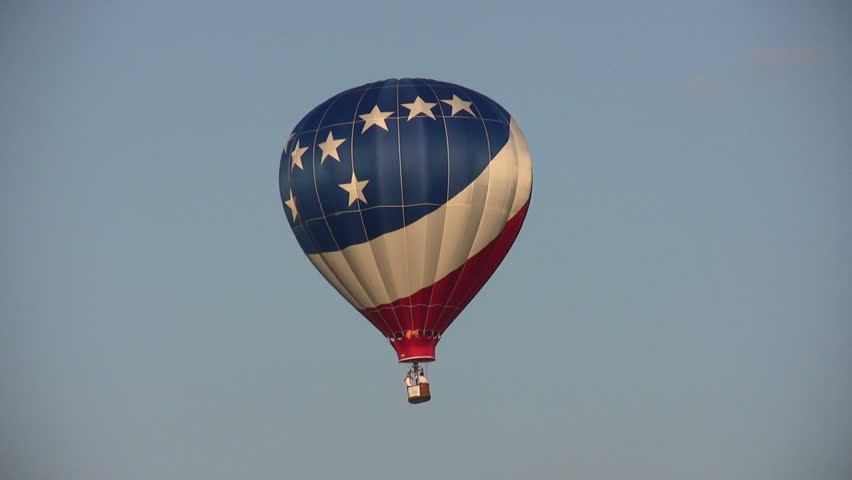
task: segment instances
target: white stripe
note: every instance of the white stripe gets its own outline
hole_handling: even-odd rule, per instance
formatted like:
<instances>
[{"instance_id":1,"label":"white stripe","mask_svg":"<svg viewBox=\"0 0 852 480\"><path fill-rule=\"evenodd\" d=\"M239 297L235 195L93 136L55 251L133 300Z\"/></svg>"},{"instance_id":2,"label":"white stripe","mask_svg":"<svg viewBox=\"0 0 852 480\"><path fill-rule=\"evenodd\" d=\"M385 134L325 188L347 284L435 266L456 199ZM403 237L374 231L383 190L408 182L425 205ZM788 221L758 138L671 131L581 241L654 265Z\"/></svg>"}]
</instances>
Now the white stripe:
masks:
<instances>
[{"instance_id":1,"label":"white stripe","mask_svg":"<svg viewBox=\"0 0 852 480\"><path fill-rule=\"evenodd\" d=\"M527 142L523 133L513 118L510 124L511 131L510 140L516 141L516 152L518 160L518 172L517 187L509 218L512 218L527 202L530 198L532 185L532 168L531 155L529 151Z\"/></svg>"},{"instance_id":2,"label":"white stripe","mask_svg":"<svg viewBox=\"0 0 852 480\"><path fill-rule=\"evenodd\" d=\"M530 197L532 177L531 160L525 137L513 118L510 123L510 134L506 144L477 178L444 205L404 228L390 232L368 242L347 247L342 251L307 255L327 280L357 309L370 308L412 295L457 269L496 238L509 220L520 210ZM424 247L437 232L443 232L442 248L429 251ZM437 264L434 272L424 271L423 264Z\"/></svg>"},{"instance_id":3,"label":"white stripe","mask_svg":"<svg viewBox=\"0 0 852 480\"><path fill-rule=\"evenodd\" d=\"M348 301L359 310L362 305L369 305L372 303L360 283L354 275L346 262L345 258L338 252L333 252L333 254L329 253L313 254L307 256L317 269L336 290ZM348 289L343 286L347 285Z\"/></svg>"}]
</instances>

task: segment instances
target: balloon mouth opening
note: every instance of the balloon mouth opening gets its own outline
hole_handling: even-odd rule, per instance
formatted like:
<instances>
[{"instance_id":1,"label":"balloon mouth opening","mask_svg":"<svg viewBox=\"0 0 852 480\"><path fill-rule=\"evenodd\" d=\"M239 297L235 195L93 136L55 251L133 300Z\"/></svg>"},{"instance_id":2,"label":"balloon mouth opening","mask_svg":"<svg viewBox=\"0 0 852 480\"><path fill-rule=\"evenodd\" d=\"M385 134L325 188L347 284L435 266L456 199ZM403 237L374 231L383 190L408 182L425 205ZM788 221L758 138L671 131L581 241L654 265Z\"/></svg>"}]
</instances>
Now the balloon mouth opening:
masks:
<instances>
[{"instance_id":1,"label":"balloon mouth opening","mask_svg":"<svg viewBox=\"0 0 852 480\"><path fill-rule=\"evenodd\" d=\"M435 348L441 336L439 332L427 330L408 330L404 332L398 332L387 338L396 351L399 362L403 363L420 362L429 362L435 360Z\"/></svg>"}]
</instances>

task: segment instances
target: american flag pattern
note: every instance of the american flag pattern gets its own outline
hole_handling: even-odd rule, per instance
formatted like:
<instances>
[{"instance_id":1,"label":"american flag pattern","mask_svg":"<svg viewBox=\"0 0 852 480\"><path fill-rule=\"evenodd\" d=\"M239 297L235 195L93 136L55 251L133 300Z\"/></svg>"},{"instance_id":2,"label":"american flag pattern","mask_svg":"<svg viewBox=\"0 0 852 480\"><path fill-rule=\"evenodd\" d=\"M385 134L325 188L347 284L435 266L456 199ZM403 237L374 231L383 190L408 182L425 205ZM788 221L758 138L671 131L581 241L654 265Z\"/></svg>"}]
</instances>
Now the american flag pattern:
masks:
<instances>
[{"instance_id":1,"label":"american flag pattern","mask_svg":"<svg viewBox=\"0 0 852 480\"><path fill-rule=\"evenodd\" d=\"M284 209L297 241L312 263L336 290L392 342L400 361L429 361L442 334L491 276L517 237L529 207L532 184L531 159L523 133L508 112L488 97L461 86L429 79L392 79L364 85L339 93L316 107L297 124L286 142L280 163L279 184Z\"/></svg>"}]
</instances>

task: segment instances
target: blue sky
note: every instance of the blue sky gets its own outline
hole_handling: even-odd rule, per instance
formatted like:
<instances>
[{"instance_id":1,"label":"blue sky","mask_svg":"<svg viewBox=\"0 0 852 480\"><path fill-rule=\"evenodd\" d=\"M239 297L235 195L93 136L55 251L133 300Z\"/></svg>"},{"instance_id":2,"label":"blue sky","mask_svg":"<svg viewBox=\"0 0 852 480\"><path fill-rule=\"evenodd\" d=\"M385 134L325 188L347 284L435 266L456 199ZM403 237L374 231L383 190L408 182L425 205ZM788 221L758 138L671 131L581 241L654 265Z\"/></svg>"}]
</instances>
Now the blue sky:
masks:
<instances>
[{"instance_id":1,"label":"blue sky","mask_svg":"<svg viewBox=\"0 0 852 480\"><path fill-rule=\"evenodd\" d=\"M468 2L6 2L0 9L0 156L0 248L0 472L4 478L83 479L355 478L750 479L850 478L852 431L852 247L852 81L852 8L842 2ZM277 168L283 142L296 122L315 105L341 90L371 81L403 76L430 77L471 87L502 103L524 128L533 155L535 184L528 222L500 270L443 338L431 374L435 399L414 408L405 403L401 367L384 339L329 287L303 256L287 224L277 191Z\"/></svg>"}]
</instances>

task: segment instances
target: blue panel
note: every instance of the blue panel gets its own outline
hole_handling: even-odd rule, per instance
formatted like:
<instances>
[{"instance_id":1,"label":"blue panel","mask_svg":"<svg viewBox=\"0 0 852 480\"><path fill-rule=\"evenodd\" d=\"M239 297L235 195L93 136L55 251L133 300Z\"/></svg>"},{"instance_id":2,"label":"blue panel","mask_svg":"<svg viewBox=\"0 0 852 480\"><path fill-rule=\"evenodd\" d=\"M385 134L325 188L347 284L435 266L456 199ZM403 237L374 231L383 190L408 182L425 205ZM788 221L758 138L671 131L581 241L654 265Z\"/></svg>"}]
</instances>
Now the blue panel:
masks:
<instances>
[{"instance_id":1,"label":"blue panel","mask_svg":"<svg viewBox=\"0 0 852 480\"><path fill-rule=\"evenodd\" d=\"M368 235L370 239L376 238L386 232L390 232L402 228L403 224L403 212L401 207L384 207L380 208L373 208L361 211L362 216L366 229Z\"/></svg>"},{"instance_id":2,"label":"blue panel","mask_svg":"<svg viewBox=\"0 0 852 480\"><path fill-rule=\"evenodd\" d=\"M500 122L486 121L485 124L488 134L490 145L492 159L505 146L508 140L510 132L509 124Z\"/></svg>"},{"instance_id":3,"label":"blue panel","mask_svg":"<svg viewBox=\"0 0 852 480\"><path fill-rule=\"evenodd\" d=\"M290 184L288 170L288 163L285 158L289 159L289 155L283 152L281 163L279 169L279 191L282 203L289 216L289 210L283 202L289 199Z\"/></svg>"},{"instance_id":4,"label":"blue panel","mask_svg":"<svg viewBox=\"0 0 852 480\"><path fill-rule=\"evenodd\" d=\"M468 90L461 87L446 85L437 85L432 87L440 100L453 100L453 94L465 101L470 101ZM453 118L479 118L475 115L465 110L457 111ZM444 115L448 117L452 115L452 105L440 101L439 105L442 109ZM474 112L475 112L473 105L469 108Z\"/></svg>"},{"instance_id":5,"label":"blue panel","mask_svg":"<svg viewBox=\"0 0 852 480\"><path fill-rule=\"evenodd\" d=\"M430 108L435 120L422 113L408 121L409 108L402 107L399 113L407 118L400 118L400 136L403 183L403 198L406 205L412 205L428 203L441 205L447 201L447 177L448 173L447 156L447 138L443 119L439 116L441 112L437 105L439 101L429 86L404 86L399 89L400 104L412 103L418 97L424 102L437 104ZM417 220L406 215L406 224Z\"/></svg>"},{"instance_id":6,"label":"blue panel","mask_svg":"<svg viewBox=\"0 0 852 480\"><path fill-rule=\"evenodd\" d=\"M290 166L290 156L288 155L286 159L290 177L289 182L296 200L296 204L303 221L309 219L321 217L322 214L316 194L313 177L313 161L314 149L312 148L314 137L314 132L297 137L301 146L308 148L301 157L304 169Z\"/></svg>"},{"instance_id":7,"label":"blue panel","mask_svg":"<svg viewBox=\"0 0 852 480\"><path fill-rule=\"evenodd\" d=\"M474 112L475 112L482 118L504 122L508 123L510 118L507 112L496 104L497 103L487 97L469 89L465 89L467 96L466 100L473 101Z\"/></svg>"},{"instance_id":8,"label":"blue panel","mask_svg":"<svg viewBox=\"0 0 852 480\"><path fill-rule=\"evenodd\" d=\"M378 106L380 111L385 112L391 112L391 114L386 120L386 124L395 123L392 117L396 116L397 108L396 96L397 92L396 84L367 90L362 98L358 107L358 115L366 114L370 113L375 106ZM357 132L361 132L364 122L359 116L356 121L357 123ZM378 127L372 126L371 130Z\"/></svg>"},{"instance_id":9,"label":"blue panel","mask_svg":"<svg viewBox=\"0 0 852 480\"><path fill-rule=\"evenodd\" d=\"M329 106L336 100L336 96L327 100L315 108L304 117L296 126L293 131L297 133L314 130L317 126Z\"/></svg>"},{"instance_id":10,"label":"blue panel","mask_svg":"<svg viewBox=\"0 0 852 480\"><path fill-rule=\"evenodd\" d=\"M388 132L374 125L362 134L358 127L353 140L356 176L361 180L366 180L370 182L365 189L365 195L367 199L367 206L385 205L390 206L402 206L402 198L399 153L397 138L397 123L395 119L387 122Z\"/></svg>"},{"instance_id":11,"label":"blue panel","mask_svg":"<svg viewBox=\"0 0 852 480\"><path fill-rule=\"evenodd\" d=\"M383 80L369 83L357 88L362 88L371 89L385 87L391 87L395 88L397 83L397 79L386 79L388 80Z\"/></svg>"},{"instance_id":12,"label":"blue panel","mask_svg":"<svg viewBox=\"0 0 852 480\"><path fill-rule=\"evenodd\" d=\"M356 119L355 114L357 105L366 91L364 88L356 88L338 95L336 100L323 118L321 125L323 126L340 124L341 123L351 122Z\"/></svg>"},{"instance_id":13,"label":"blue panel","mask_svg":"<svg viewBox=\"0 0 852 480\"><path fill-rule=\"evenodd\" d=\"M482 120L478 118L460 117L451 117L446 119L447 123L450 142L450 172L449 177L450 188L449 195L451 199L476 179L482 172L490 161L487 138Z\"/></svg>"},{"instance_id":14,"label":"blue panel","mask_svg":"<svg viewBox=\"0 0 852 480\"><path fill-rule=\"evenodd\" d=\"M352 174L351 147L351 124L329 128L320 128L315 151L315 162L317 189L320 197L323 210L326 216L345 211L357 211L358 207L356 203L348 204L349 194L338 185L350 183ZM334 140L345 139L337 149L339 162L329 155L323 161L320 144L326 141L329 131L333 134ZM368 194L370 185L363 192Z\"/></svg>"},{"instance_id":15,"label":"blue panel","mask_svg":"<svg viewBox=\"0 0 852 480\"><path fill-rule=\"evenodd\" d=\"M422 100L426 102L437 103L437 99L431 87L423 85L401 85L398 88L400 105L414 102L417 96L421 97ZM410 110L406 107L401 106L399 110L400 114L401 115L407 118ZM437 106L432 109L433 114L439 113ZM419 117L425 117L422 113Z\"/></svg>"},{"instance_id":16,"label":"blue panel","mask_svg":"<svg viewBox=\"0 0 852 480\"><path fill-rule=\"evenodd\" d=\"M410 86L421 87L430 84L437 83L433 80L418 78L402 78L398 80L398 84L402 87L406 86Z\"/></svg>"},{"instance_id":17,"label":"blue panel","mask_svg":"<svg viewBox=\"0 0 852 480\"><path fill-rule=\"evenodd\" d=\"M312 251L305 251L305 253L314 253L336 251L336 244L329 230L325 220L320 218L302 223L308 234L311 240Z\"/></svg>"},{"instance_id":18,"label":"blue panel","mask_svg":"<svg viewBox=\"0 0 852 480\"><path fill-rule=\"evenodd\" d=\"M307 254L311 253L315 253L319 251L315 245L314 245L313 241L304 226L300 225L298 219L296 224L292 226L293 231L299 244L303 251Z\"/></svg>"},{"instance_id":19,"label":"blue panel","mask_svg":"<svg viewBox=\"0 0 852 480\"><path fill-rule=\"evenodd\" d=\"M403 199L406 205L429 203L444 204L447 199L447 180L448 174L447 141L443 119L432 120L426 117L419 117L400 124L400 135L402 150Z\"/></svg>"},{"instance_id":20,"label":"blue panel","mask_svg":"<svg viewBox=\"0 0 852 480\"><path fill-rule=\"evenodd\" d=\"M329 216L327 218L328 224L334 237L338 246L342 249L348 246L366 242L367 240L364 226L359 213L356 211L353 213L345 213Z\"/></svg>"}]
</instances>

